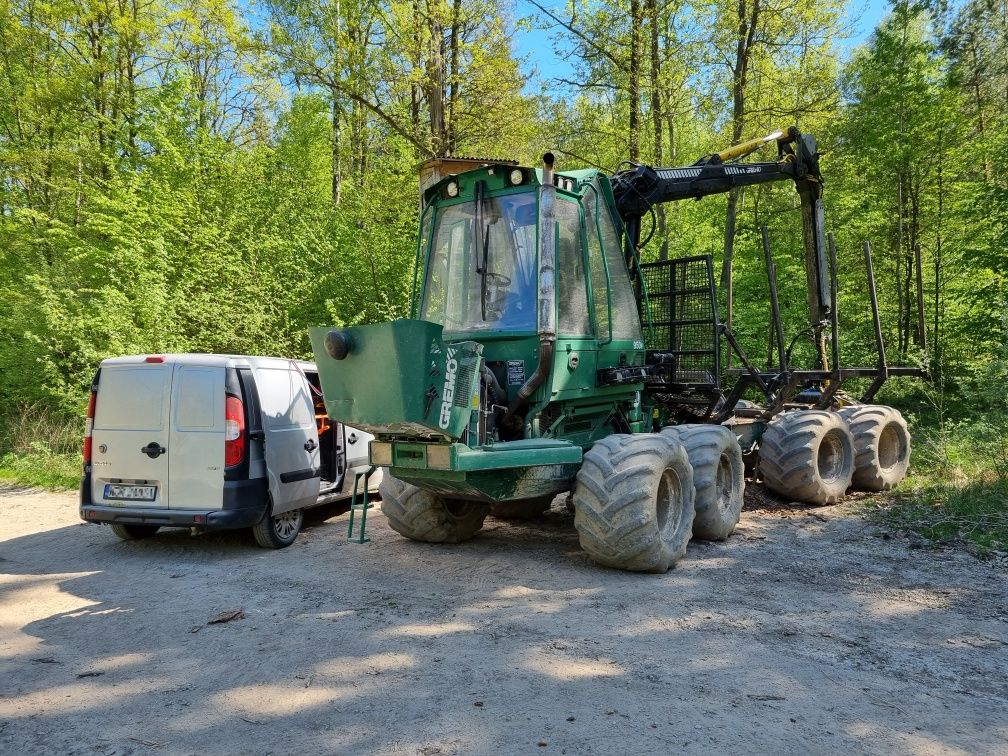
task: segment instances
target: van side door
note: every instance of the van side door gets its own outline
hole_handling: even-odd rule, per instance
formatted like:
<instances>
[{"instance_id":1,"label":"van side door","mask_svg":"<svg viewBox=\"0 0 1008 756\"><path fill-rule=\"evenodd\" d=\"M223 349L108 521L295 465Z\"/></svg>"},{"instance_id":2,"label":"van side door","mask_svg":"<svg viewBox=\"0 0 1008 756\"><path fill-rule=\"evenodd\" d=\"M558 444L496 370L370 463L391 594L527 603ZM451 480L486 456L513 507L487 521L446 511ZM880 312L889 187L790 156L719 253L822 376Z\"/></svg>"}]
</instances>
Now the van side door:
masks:
<instances>
[{"instance_id":1,"label":"van side door","mask_svg":"<svg viewBox=\"0 0 1008 756\"><path fill-rule=\"evenodd\" d=\"M256 383L263 423L264 439L264 453L273 515L312 506L317 503L320 487L319 445L310 386L301 371L293 364L286 366L278 365L254 365L252 370Z\"/></svg>"}]
</instances>

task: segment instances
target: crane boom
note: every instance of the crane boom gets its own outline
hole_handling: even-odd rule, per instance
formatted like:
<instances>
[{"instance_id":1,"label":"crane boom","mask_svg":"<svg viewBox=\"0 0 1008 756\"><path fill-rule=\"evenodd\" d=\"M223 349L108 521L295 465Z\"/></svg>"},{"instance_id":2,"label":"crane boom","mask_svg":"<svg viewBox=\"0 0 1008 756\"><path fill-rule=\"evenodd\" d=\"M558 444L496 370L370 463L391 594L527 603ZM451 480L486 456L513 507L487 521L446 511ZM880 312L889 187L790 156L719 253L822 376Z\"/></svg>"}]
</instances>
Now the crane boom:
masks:
<instances>
[{"instance_id":1,"label":"crane boom","mask_svg":"<svg viewBox=\"0 0 1008 756\"><path fill-rule=\"evenodd\" d=\"M698 200L709 195L725 193L737 188L784 180L793 180L800 197L808 293L809 318L812 325L821 324L830 317L830 286L827 263L822 196L822 181L815 138L792 127L703 157L691 166L662 168L633 164L610 177L618 213L621 217L634 252L640 246L641 220L655 205L691 198ZM747 163L733 162L772 142L777 142L778 157L777 161Z\"/></svg>"}]
</instances>

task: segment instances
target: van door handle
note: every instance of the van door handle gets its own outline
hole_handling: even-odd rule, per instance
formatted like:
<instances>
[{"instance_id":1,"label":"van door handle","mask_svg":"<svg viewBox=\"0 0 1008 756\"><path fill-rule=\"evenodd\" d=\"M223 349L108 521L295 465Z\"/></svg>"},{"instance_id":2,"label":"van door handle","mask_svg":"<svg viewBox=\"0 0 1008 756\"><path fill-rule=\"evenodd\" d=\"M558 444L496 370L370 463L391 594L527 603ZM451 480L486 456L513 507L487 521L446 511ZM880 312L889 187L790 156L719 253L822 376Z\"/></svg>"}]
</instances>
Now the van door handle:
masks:
<instances>
[{"instance_id":1,"label":"van door handle","mask_svg":"<svg viewBox=\"0 0 1008 756\"><path fill-rule=\"evenodd\" d=\"M152 459L155 459L162 454L167 452L166 448L161 446L156 442L150 442L149 444L141 448L140 451Z\"/></svg>"},{"instance_id":2,"label":"van door handle","mask_svg":"<svg viewBox=\"0 0 1008 756\"><path fill-rule=\"evenodd\" d=\"M348 443L351 444L355 444L358 439L356 435L357 434L351 433L349 437L348 438Z\"/></svg>"},{"instance_id":3,"label":"van door handle","mask_svg":"<svg viewBox=\"0 0 1008 756\"><path fill-rule=\"evenodd\" d=\"M312 439L310 439L304 443L304 449L309 452L312 452L317 446L316 442Z\"/></svg>"}]
</instances>

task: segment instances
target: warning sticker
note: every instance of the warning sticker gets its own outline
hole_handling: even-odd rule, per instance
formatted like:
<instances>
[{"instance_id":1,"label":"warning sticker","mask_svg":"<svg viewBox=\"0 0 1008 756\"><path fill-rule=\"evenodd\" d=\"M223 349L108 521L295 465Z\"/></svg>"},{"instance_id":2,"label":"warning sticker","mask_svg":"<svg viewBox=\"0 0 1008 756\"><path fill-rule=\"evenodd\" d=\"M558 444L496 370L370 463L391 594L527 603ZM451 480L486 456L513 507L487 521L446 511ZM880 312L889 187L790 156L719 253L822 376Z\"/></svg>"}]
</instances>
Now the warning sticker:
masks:
<instances>
[{"instance_id":1,"label":"warning sticker","mask_svg":"<svg viewBox=\"0 0 1008 756\"><path fill-rule=\"evenodd\" d=\"M525 384L525 369L523 360L507 360L507 383L511 386Z\"/></svg>"}]
</instances>

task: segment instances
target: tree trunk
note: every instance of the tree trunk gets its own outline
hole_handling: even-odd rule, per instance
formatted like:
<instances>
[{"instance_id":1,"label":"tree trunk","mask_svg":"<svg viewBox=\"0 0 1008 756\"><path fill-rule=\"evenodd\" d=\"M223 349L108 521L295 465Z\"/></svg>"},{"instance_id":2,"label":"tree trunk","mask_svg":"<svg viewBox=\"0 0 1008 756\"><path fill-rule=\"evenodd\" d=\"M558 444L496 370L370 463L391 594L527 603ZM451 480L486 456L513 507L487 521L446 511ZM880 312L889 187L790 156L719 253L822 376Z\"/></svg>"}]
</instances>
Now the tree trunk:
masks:
<instances>
[{"instance_id":1,"label":"tree trunk","mask_svg":"<svg viewBox=\"0 0 1008 756\"><path fill-rule=\"evenodd\" d=\"M421 140L420 102L421 90L414 77L411 77L410 90L410 112L412 132L417 141ZM413 54L413 70L418 73L421 66L422 48L422 34L421 29L419 0L413 0L414 45Z\"/></svg>"},{"instance_id":2,"label":"tree trunk","mask_svg":"<svg viewBox=\"0 0 1008 756\"><path fill-rule=\"evenodd\" d=\"M641 21L640 0L631 0L630 12L631 36L630 40L629 83L629 157L631 161L638 162L640 158L640 144L639 140L640 118L640 47L639 41Z\"/></svg>"},{"instance_id":3,"label":"tree trunk","mask_svg":"<svg viewBox=\"0 0 1008 756\"><path fill-rule=\"evenodd\" d=\"M654 145L653 155L654 165L659 166L663 165L663 133L662 126L663 118L661 98L661 64L659 54L658 15L655 0L646 0L646 9L650 22L651 37L650 42L650 65L651 111ZM665 207L663 203L655 207L656 215L657 233L660 243L659 260L667 260L667 235Z\"/></svg>"},{"instance_id":4,"label":"tree trunk","mask_svg":"<svg viewBox=\"0 0 1008 756\"><path fill-rule=\"evenodd\" d=\"M334 206L339 206L341 197L342 176L341 165L341 122L342 118L340 96L337 88L334 85L331 89L331 123L332 135L331 158L331 198Z\"/></svg>"},{"instance_id":5,"label":"tree trunk","mask_svg":"<svg viewBox=\"0 0 1008 756\"><path fill-rule=\"evenodd\" d=\"M937 199L938 203L936 231L936 241L934 259L934 316L932 344L931 366L936 378L936 382L940 387L942 377L940 373L942 343L941 334L942 312L942 248L944 224L944 183L943 164L945 156L944 143L944 120L939 127L938 138L939 152L937 164Z\"/></svg>"},{"instance_id":6,"label":"tree trunk","mask_svg":"<svg viewBox=\"0 0 1008 756\"><path fill-rule=\"evenodd\" d=\"M425 83L427 92L431 152L434 157L445 157L447 148L445 113L445 57L443 27L432 12L428 24L430 54L426 63L426 79Z\"/></svg>"},{"instance_id":7,"label":"tree trunk","mask_svg":"<svg viewBox=\"0 0 1008 756\"><path fill-rule=\"evenodd\" d=\"M893 253L895 265L895 287L897 294L897 347L901 360L905 357L904 336L903 328L904 308L902 278L904 211L903 171L897 171L897 223L896 236Z\"/></svg>"},{"instance_id":8,"label":"tree trunk","mask_svg":"<svg viewBox=\"0 0 1008 756\"><path fill-rule=\"evenodd\" d=\"M456 108L459 95L460 86L458 65L461 6L461 0L454 0L452 8L452 17L450 33L450 53L449 88L446 148L447 155L451 156L457 152L457 137Z\"/></svg>"},{"instance_id":9,"label":"tree trunk","mask_svg":"<svg viewBox=\"0 0 1008 756\"><path fill-rule=\"evenodd\" d=\"M983 137L986 130L981 89L981 80L975 36L971 33L969 37L969 47L972 65L971 80L977 113L977 125L979 136ZM987 150L981 149L985 182L990 183L991 179L991 168Z\"/></svg>"},{"instance_id":10,"label":"tree trunk","mask_svg":"<svg viewBox=\"0 0 1008 756\"><path fill-rule=\"evenodd\" d=\"M734 145L741 141L745 126L746 108L746 86L753 41L760 16L760 0L753 0L751 9L747 7L747 0L738 0L737 17L736 55L732 73L733 108L732 113L732 140ZM726 308L725 321L730 329L733 321L733 263L734 241L736 232L738 207L741 191L737 189L729 192L726 215L721 276L721 286L725 293ZM730 364L730 352L728 358Z\"/></svg>"}]
</instances>

